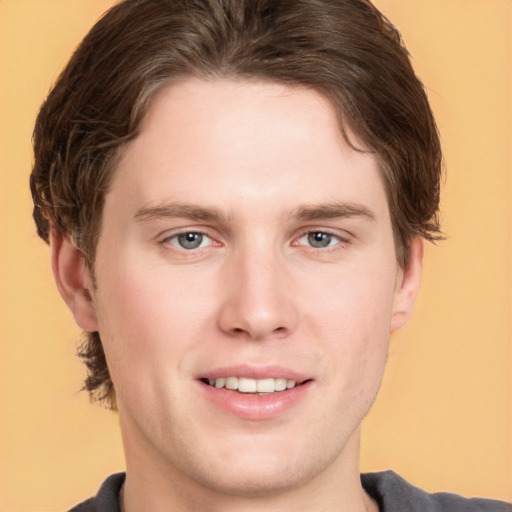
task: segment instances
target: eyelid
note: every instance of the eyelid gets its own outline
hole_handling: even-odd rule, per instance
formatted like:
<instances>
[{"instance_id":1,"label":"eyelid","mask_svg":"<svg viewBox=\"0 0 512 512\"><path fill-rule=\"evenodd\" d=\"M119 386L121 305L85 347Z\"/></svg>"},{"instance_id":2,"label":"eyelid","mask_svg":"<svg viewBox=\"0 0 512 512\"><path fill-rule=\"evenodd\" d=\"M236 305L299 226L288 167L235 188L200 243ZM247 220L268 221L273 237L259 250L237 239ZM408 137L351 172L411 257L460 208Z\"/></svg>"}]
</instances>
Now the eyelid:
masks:
<instances>
[{"instance_id":1,"label":"eyelid","mask_svg":"<svg viewBox=\"0 0 512 512\"><path fill-rule=\"evenodd\" d=\"M179 233L168 238L167 239L173 246L180 250L184 250L188 252L193 251L191 250L201 249L212 244L214 242L208 234L196 231L187 231L183 233ZM189 235L187 234L192 234L202 236L200 246L188 249L180 246L180 237L184 235ZM207 243L209 239L210 243ZM207 244L205 246L203 242Z\"/></svg>"},{"instance_id":2,"label":"eyelid","mask_svg":"<svg viewBox=\"0 0 512 512\"><path fill-rule=\"evenodd\" d=\"M156 237L158 244L166 250L177 253L184 254L192 254L205 249L213 245L216 246L220 246L221 244L211 233L210 231L202 226L193 226L189 227L177 228L172 230L168 230L160 234ZM193 249L187 249L179 247L178 245L171 242L171 240L176 240L181 235L187 234L188 233L196 233L208 238L211 241L204 247L200 247Z\"/></svg>"},{"instance_id":3,"label":"eyelid","mask_svg":"<svg viewBox=\"0 0 512 512\"><path fill-rule=\"evenodd\" d=\"M297 235L293 238L292 245L299 247L302 247L310 251L322 253L326 253L338 250L350 244L353 237L348 231L332 228L309 226L306 228L302 228ZM330 236L336 239L338 243L324 247L315 247L305 243L298 243L301 239L312 233L322 233Z\"/></svg>"},{"instance_id":4,"label":"eyelid","mask_svg":"<svg viewBox=\"0 0 512 512\"><path fill-rule=\"evenodd\" d=\"M337 228L316 226L308 226L297 231L297 235L293 238L297 239L302 237L311 233L324 233L331 236L347 242L355 236L348 231Z\"/></svg>"},{"instance_id":5,"label":"eyelid","mask_svg":"<svg viewBox=\"0 0 512 512\"><path fill-rule=\"evenodd\" d=\"M203 226L185 226L183 227L166 230L155 237L156 241L160 245L166 250L183 254L187 253L190 255L199 251L207 249L212 246L220 247L224 244L218 240L219 236L215 236L210 228ZM349 231L329 227L312 225L304 227L297 231L292 238L291 245L294 246L304 247L312 251L327 252L341 248L338 246L345 246L351 243L354 236ZM196 233L207 237L211 241L204 247L199 247L195 249L187 249L179 247L178 245L170 242L170 240L175 240L179 236L188 233ZM304 243L299 243L300 239L312 233L324 233L336 239L339 243L322 248L314 247Z\"/></svg>"}]
</instances>

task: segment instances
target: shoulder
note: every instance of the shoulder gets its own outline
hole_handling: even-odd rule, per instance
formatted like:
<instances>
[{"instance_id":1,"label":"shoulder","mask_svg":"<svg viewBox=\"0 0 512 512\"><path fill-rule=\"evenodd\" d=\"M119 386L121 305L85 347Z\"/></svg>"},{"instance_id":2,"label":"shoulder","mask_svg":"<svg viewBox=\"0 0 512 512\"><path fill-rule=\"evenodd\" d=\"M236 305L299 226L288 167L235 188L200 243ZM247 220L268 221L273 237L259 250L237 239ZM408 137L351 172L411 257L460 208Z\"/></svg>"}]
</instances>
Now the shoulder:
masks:
<instances>
[{"instance_id":1,"label":"shoulder","mask_svg":"<svg viewBox=\"0 0 512 512\"><path fill-rule=\"evenodd\" d=\"M119 493L125 479L125 473L118 473L110 476L103 482L96 496L81 503L69 510L69 512L120 512L119 497Z\"/></svg>"},{"instance_id":2,"label":"shoulder","mask_svg":"<svg viewBox=\"0 0 512 512\"><path fill-rule=\"evenodd\" d=\"M474 498L468 499L456 494L444 492L430 494L412 485L391 470L377 473L369 473L361 475L362 485L368 494L378 502L381 512L404 512L408 511L421 512L512 512L512 505L500 501L481 498Z\"/></svg>"}]
</instances>

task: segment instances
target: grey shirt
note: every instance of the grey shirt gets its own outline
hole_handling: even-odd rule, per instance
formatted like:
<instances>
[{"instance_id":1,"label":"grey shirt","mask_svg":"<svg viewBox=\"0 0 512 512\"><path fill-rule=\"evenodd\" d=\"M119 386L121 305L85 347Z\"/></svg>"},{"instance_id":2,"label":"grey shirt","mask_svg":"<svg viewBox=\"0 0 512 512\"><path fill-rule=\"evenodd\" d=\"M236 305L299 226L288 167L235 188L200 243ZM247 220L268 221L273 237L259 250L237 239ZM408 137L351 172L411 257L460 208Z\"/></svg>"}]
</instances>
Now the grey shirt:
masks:
<instances>
[{"instance_id":1,"label":"grey shirt","mask_svg":"<svg viewBox=\"0 0 512 512\"><path fill-rule=\"evenodd\" d=\"M366 492L378 503L380 512L512 512L512 505L500 501L481 498L474 498L468 499L455 494L444 492L429 494L410 484L394 472L389 471L384 472L361 474L361 482ZM74 507L68 512L120 512L119 493L125 478L125 473L117 473L108 477L102 485L97 495Z\"/></svg>"}]
</instances>

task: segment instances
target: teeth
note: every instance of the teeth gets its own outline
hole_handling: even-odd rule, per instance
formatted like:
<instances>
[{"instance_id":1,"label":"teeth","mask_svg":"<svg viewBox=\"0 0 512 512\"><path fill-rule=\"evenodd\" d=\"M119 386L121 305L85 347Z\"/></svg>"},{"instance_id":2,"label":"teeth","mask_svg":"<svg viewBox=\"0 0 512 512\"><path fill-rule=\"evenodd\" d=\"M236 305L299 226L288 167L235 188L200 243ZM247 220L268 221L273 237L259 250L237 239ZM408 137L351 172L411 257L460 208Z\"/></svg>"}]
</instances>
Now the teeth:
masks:
<instances>
[{"instance_id":1,"label":"teeth","mask_svg":"<svg viewBox=\"0 0 512 512\"><path fill-rule=\"evenodd\" d=\"M255 393L257 389L257 380L241 377L239 378L238 379L238 390L243 393Z\"/></svg>"},{"instance_id":2,"label":"teeth","mask_svg":"<svg viewBox=\"0 0 512 512\"><path fill-rule=\"evenodd\" d=\"M244 393L271 393L288 389L290 389L296 386L296 381L279 378L253 379L242 377L227 377L225 378L209 379L209 384L217 388L225 388L231 390L235 390Z\"/></svg>"},{"instance_id":3,"label":"teeth","mask_svg":"<svg viewBox=\"0 0 512 512\"><path fill-rule=\"evenodd\" d=\"M276 379L275 382L275 390L278 391L282 391L286 389L287 389L287 382L289 382L285 379ZM289 381L294 383L292 387L296 384L292 381Z\"/></svg>"},{"instance_id":4,"label":"teeth","mask_svg":"<svg viewBox=\"0 0 512 512\"><path fill-rule=\"evenodd\" d=\"M256 381L255 380L256 388L257 392L262 393L271 393L277 390L276 387L276 383L277 379L267 378L269 379L264 379Z\"/></svg>"},{"instance_id":5,"label":"teeth","mask_svg":"<svg viewBox=\"0 0 512 512\"><path fill-rule=\"evenodd\" d=\"M238 388L238 378L236 377L229 377L225 379L225 387L228 389L233 390L237 390Z\"/></svg>"}]
</instances>

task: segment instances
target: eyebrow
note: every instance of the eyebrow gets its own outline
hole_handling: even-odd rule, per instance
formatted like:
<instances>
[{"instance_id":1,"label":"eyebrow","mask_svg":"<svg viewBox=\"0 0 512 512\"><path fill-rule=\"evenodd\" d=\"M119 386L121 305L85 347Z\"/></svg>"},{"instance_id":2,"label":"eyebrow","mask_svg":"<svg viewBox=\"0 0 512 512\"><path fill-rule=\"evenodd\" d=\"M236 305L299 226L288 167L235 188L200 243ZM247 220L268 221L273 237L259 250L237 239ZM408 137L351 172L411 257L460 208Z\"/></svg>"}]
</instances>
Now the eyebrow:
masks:
<instances>
[{"instance_id":1,"label":"eyebrow","mask_svg":"<svg viewBox=\"0 0 512 512\"><path fill-rule=\"evenodd\" d=\"M171 203L145 207L138 210L134 215L135 221L146 221L164 218L180 217L198 221L205 221L209 222L213 221L220 222L225 220L225 216L216 210L212 208L186 203Z\"/></svg>"},{"instance_id":2,"label":"eyebrow","mask_svg":"<svg viewBox=\"0 0 512 512\"><path fill-rule=\"evenodd\" d=\"M228 218L216 209L193 204L178 202L145 207L138 210L134 215L135 221L147 221L159 219L177 217L186 218L197 221L210 222L225 222ZM363 205L354 203L336 202L329 203L316 205L302 205L293 210L290 214L288 218L297 220L308 221L355 217L364 217L375 222L376 217L373 212Z\"/></svg>"},{"instance_id":3,"label":"eyebrow","mask_svg":"<svg viewBox=\"0 0 512 512\"><path fill-rule=\"evenodd\" d=\"M293 211L289 217L307 221L342 218L355 217L364 217L371 221L375 221L376 217L374 213L364 205L354 203L336 202L317 205L308 205L300 206Z\"/></svg>"}]
</instances>

